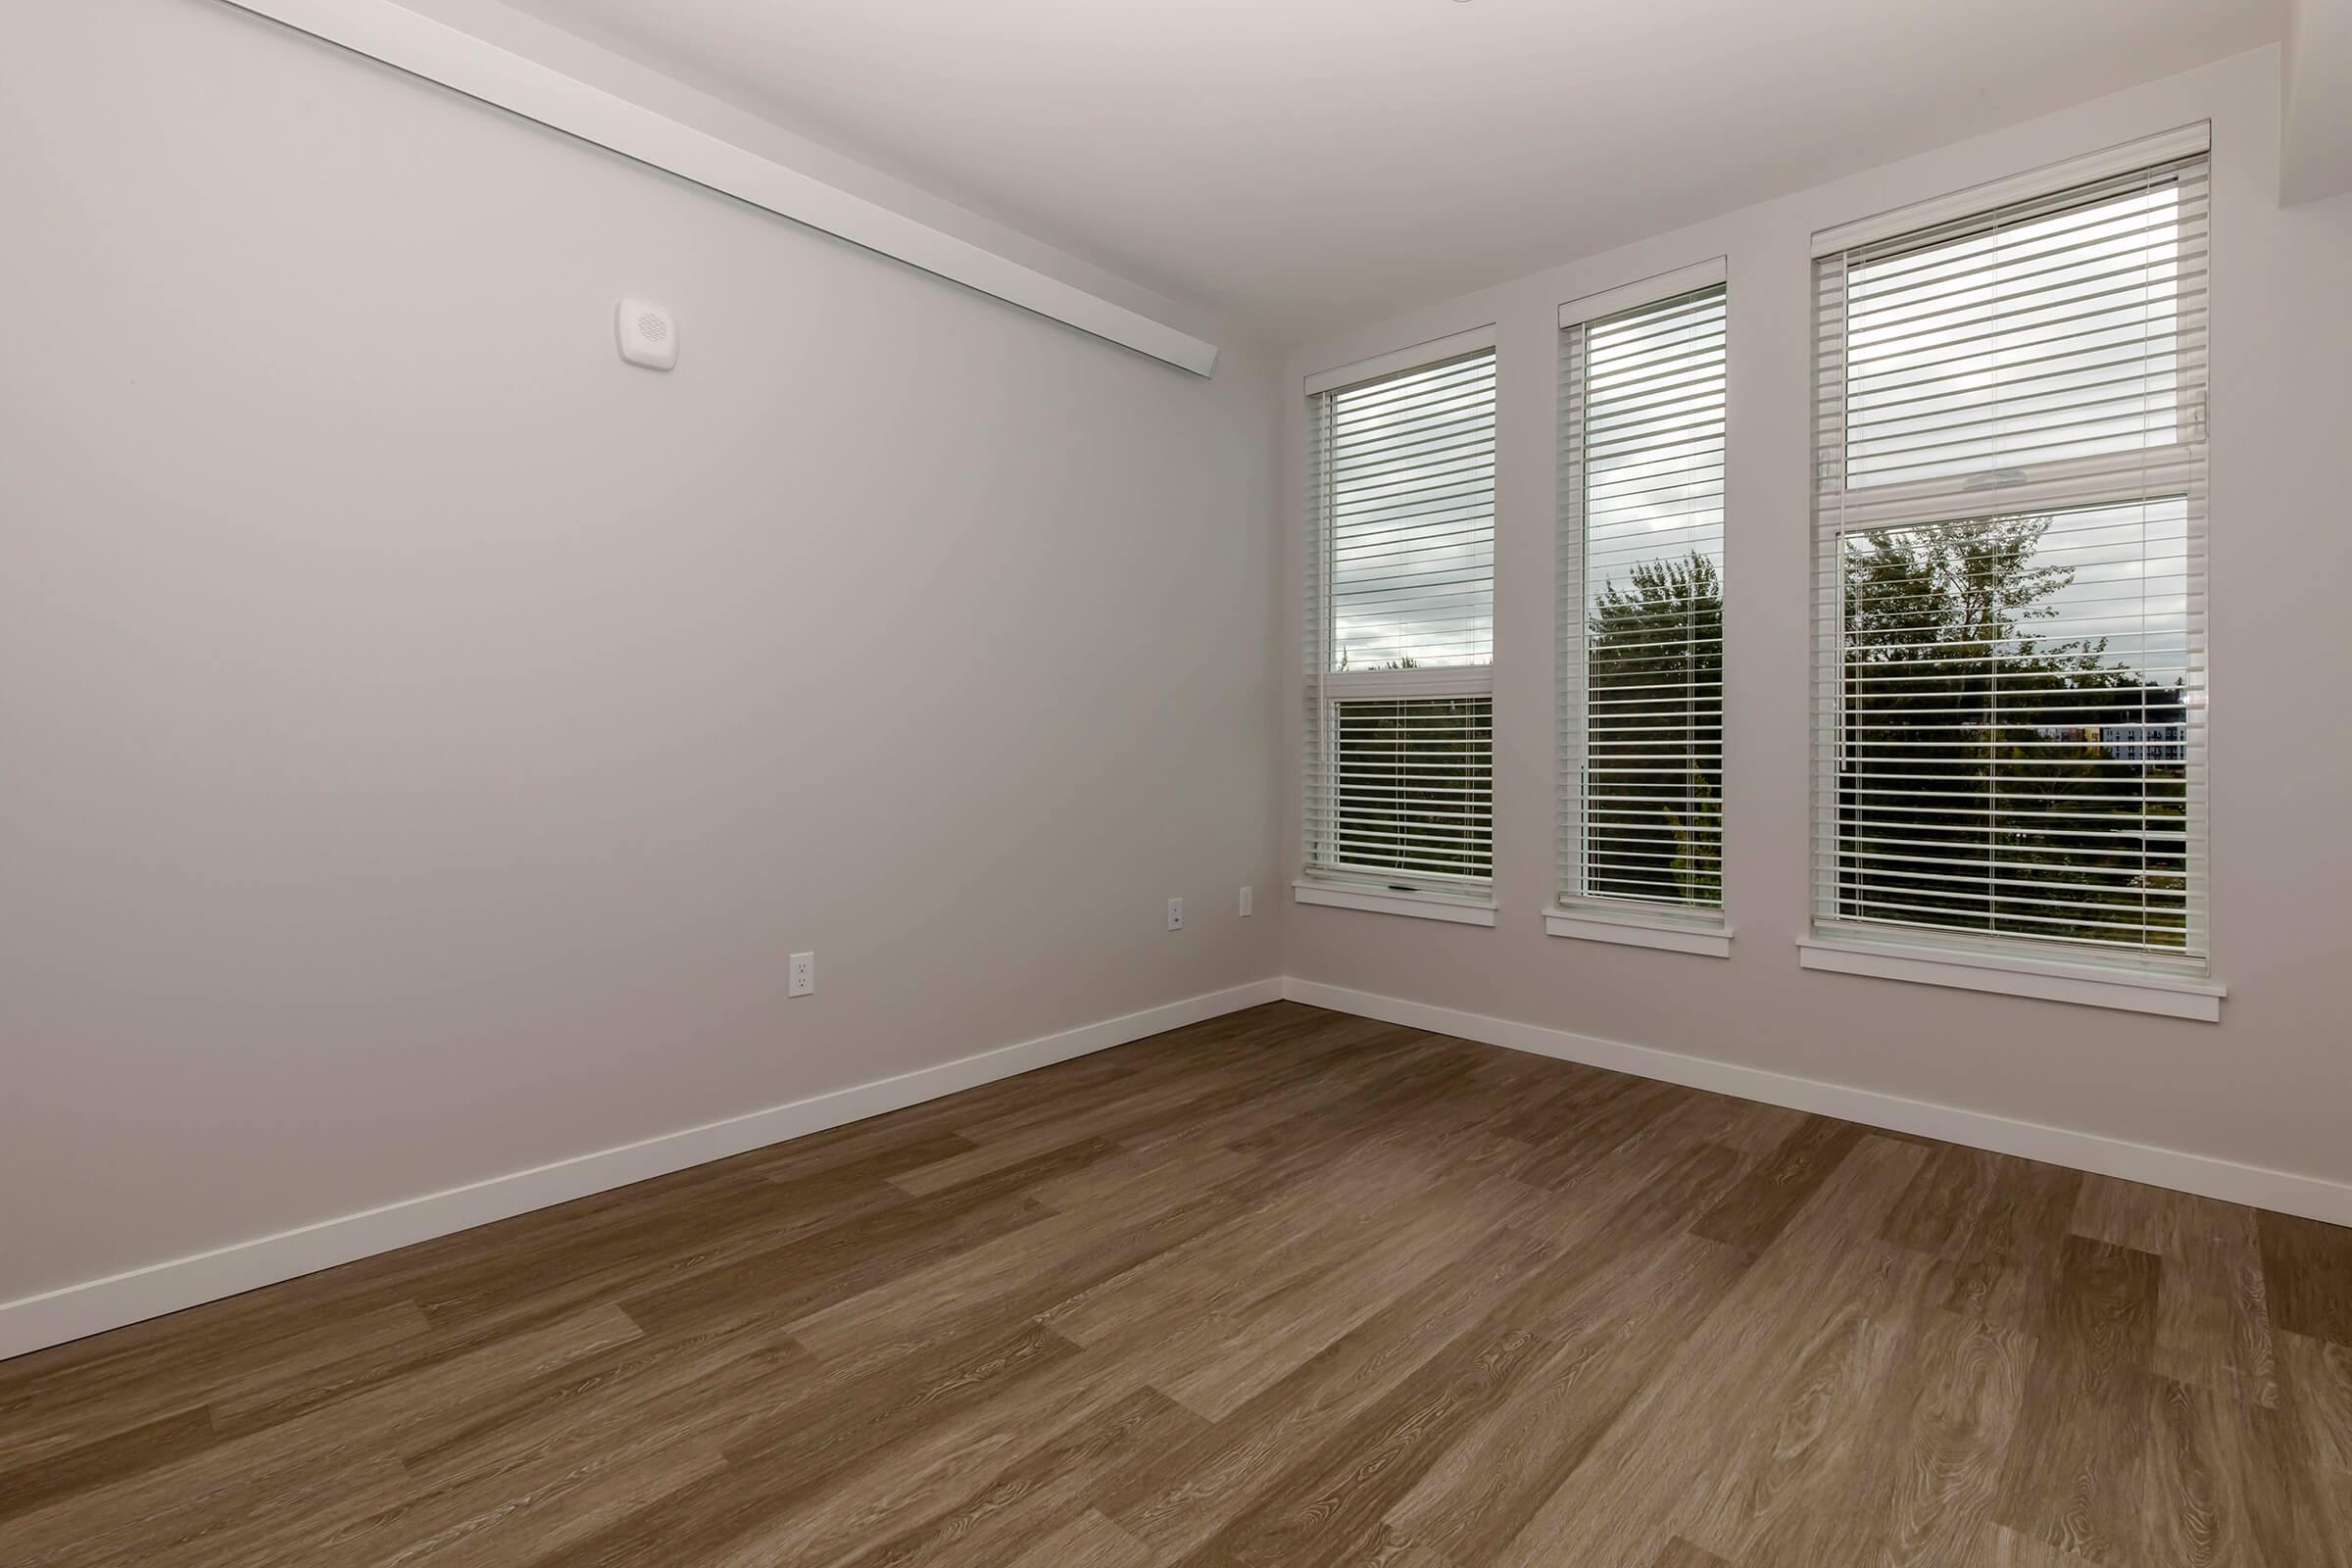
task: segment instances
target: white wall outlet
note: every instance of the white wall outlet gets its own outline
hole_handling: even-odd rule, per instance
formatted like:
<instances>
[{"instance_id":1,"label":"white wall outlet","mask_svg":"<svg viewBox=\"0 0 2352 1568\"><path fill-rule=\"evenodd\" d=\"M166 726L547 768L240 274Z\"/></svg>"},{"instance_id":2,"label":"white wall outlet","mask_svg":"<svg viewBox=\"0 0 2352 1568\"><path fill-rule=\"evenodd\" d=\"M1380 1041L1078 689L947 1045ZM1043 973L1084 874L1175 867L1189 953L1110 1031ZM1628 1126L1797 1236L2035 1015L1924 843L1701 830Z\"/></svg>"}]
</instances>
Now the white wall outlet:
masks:
<instances>
[{"instance_id":1,"label":"white wall outlet","mask_svg":"<svg viewBox=\"0 0 2352 1568\"><path fill-rule=\"evenodd\" d=\"M788 991L789 997L800 997L811 994L815 988L815 956L812 952L795 954L790 956Z\"/></svg>"},{"instance_id":2,"label":"white wall outlet","mask_svg":"<svg viewBox=\"0 0 2352 1568\"><path fill-rule=\"evenodd\" d=\"M674 317L664 308L640 299L624 298L616 303L614 324L619 354L626 363L660 370L670 370L677 362L678 334Z\"/></svg>"},{"instance_id":3,"label":"white wall outlet","mask_svg":"<svg viewBox=\"0 0 2352 1568\"><path fill-rule=\"evenodd\" d=\"M1253 910L1253 889L1249 886L1242 886L1239 891L1239 916L1250 917Z\"/></svg>"},{"instance_id":4,"label":"white wall outlet","mask_svg":"<svg viewBox=\"0 0 2352 1568\"><path fill-rule=\"evenodd\" d=\"M1167 902L1166 929L1170 931L1181 931L1184 927L1184 917L1183 899L1174 897Z\"/></svg>"}]
</instances>

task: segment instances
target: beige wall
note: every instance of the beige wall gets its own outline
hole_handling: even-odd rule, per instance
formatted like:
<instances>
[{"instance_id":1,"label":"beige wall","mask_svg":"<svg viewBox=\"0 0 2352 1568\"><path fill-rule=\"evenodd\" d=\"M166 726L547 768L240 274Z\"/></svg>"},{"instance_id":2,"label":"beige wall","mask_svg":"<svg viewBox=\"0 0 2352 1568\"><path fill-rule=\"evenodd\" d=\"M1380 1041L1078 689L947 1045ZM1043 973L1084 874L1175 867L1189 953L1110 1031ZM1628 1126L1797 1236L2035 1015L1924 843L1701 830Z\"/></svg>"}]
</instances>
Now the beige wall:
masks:
<instances>
[{"instance_id":1,"label":"beige wall","mask_svg":"<svg viewBox=\"0 0 2352 1568\"><path fill-rule=\"evenodd\" d=\"M2345 1021L2343 944L2352 907L2352 840L2344 819L2352 762L2341 605L2352 563L2343 472L2347 429L2341 367L2352 358L2352 320L2341 292L2352 271L2352 201L2278 207L2278 56L2270 49L1348 334L1293 357L1287 386L1292 495L1303 494L1301 375L1490 321L1498 324L1500 370L1496 817L1499 921L1494 930L1298 906L1286 924L1286 968L1293 977L2337 1181L2352 1180L2352 1029ZM2212 572L2213 931L2216 973L2231 990L2219 1026L1802 970L1793 945L1807 925L1809 518L1809 234L1832 225L2206 118L2214 122ZM1720 254L1730 259L1725 897L1737 934L1729 961L1546 937L1538 912L1553 893L1556 305ZM1287 573L1299 582L1301 517L1291 508ZM1278 655L1296 686L1298 636L1286 633ZM1298 858L1295 788L1285 860ZM1286 771L1296 779L1298 736L1289 725Z\"/></svg>"},{"instance_id":2,"label":"beige wall","mask_svg":"<svg viewBox=\"0 0 2352 1568\"><path fill-rule=\"evenodd\" d=\"M866 1081L1279 972L1273 362L1236 340L1205 382L207 2L26 7L0 54L0 297L7 301L0 424L0 1300ZM609 319L624 292L677 311L684 357L667 377L619 364ZM784 956L818 952L818 994L786 1002ZM1189 899L1190 930L1161 930L1167 896ZM1235 917L1240 884L1262 890L1258 916Z\"/></svg>"}]
</instances>

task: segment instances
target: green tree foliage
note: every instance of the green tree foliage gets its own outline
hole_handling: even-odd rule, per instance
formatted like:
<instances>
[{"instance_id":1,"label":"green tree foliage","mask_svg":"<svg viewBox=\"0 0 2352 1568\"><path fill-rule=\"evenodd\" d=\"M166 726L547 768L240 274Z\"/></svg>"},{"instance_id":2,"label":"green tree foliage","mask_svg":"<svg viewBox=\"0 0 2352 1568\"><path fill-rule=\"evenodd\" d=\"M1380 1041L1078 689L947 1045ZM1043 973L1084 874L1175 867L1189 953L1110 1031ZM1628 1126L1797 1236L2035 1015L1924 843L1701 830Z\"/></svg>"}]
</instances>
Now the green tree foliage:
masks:
<instances>
[{"instance_id":1,"label":"green tree foliage","mask_svg":"<svg viewBox=\"0 0 2352 1568\"><path fill-rule=\"evenodd\" d=\"M1722 593L1719 572L1710 558L1694 551L1686 557L1635 565L1626 581L1606 583L1593 601L1588 629L1587 891L1598 896L1712 905L1721 902Z\"/></svg>"},{"instance_id":2,"label":"green tree foliage","mask_svg":"<svg viewBox=\"0 0 2352 1568\"><path fill-rule=\"evenodd\" d=\"M2183 715L2180 694L2108 659L2107 639L2048 637L2074 570L2036 561L2049 516L2009 516L1861 533L1848 541L1843 564L1846 653L1839 812L1848 854L1839 865L1839 898L1852 914L2012 935L2161 946L2183 940L2183 769L2178 759L2100 743L2091 732L2112 725L2179 725Z\"/></svg>"}]
</instances>

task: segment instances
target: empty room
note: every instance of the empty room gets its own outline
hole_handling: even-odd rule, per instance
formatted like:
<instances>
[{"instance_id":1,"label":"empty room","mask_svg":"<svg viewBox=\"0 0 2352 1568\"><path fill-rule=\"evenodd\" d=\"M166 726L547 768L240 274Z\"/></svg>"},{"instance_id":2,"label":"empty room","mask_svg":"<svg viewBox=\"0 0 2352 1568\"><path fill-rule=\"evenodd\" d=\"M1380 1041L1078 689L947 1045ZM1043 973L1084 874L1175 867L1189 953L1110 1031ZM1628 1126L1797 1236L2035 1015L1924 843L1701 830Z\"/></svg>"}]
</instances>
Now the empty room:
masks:
<instances>
[{"instance_id":1,"label":"empty room","mask_svg":"<svg viewBox=\"0 0 2352 1568\"><path fill-rule=\"evenodd\" d=\"M2345 632L2352 448L2352 0L21 0L0 74L0 1568L2352 1568L2352 641Z\"/></svg>"}]
</instances>

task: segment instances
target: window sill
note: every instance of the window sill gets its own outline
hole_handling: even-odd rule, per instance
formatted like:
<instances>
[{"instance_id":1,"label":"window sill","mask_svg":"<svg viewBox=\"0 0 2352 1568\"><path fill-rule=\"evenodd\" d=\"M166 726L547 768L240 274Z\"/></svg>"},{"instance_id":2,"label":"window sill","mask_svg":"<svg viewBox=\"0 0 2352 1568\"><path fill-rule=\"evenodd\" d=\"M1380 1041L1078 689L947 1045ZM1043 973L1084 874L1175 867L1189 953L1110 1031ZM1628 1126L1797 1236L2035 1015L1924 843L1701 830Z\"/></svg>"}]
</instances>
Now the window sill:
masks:
<instances>
[{"instance_id":1,"label":"window sill","mask_svg":"<svg viewBox=\"0 0 2352 1568\"><path fill-rule=\"evenodd\" d=\"M1702 923L1642 914L1629 909L1578 906L1544 909L1546 933L1550 936L1633 946L1723 958L1729 958L1733 932L1728 925Z\"/></svg>"},{"instance_id":2,"label":"window sill","mask_svg":"<svg viewBox=\"0 0 2352 1568\"><path fill-rule=\"evenodd\" d=\"M1492 928L1495 923L1496 906L1494 901L1426 892L1403 892L1320 882L1299 881L1293 883L1296 903L1379 912Z\"/></svg>"},{"instance_id":3,"label":"window sill","mask_svg":"<svg viewBox=\"0 0 2352 1568\"><path fill-rule=\"evenodd\" d=\"M1944 950L1924 946L1816 936L1799 940L1800 963L1806 968L2003 994L2218 1023L2226 988L2215 983L2157 974L2140 974L2100 966Z\"/></svg>"}]
</instances>

